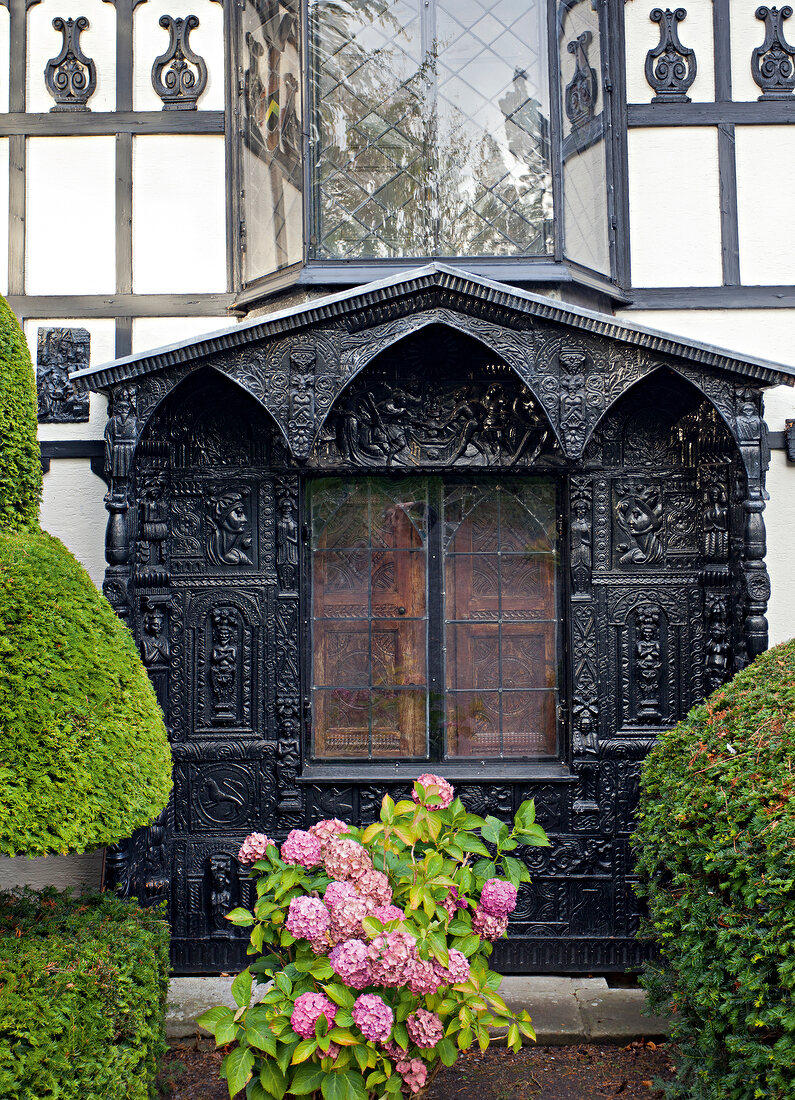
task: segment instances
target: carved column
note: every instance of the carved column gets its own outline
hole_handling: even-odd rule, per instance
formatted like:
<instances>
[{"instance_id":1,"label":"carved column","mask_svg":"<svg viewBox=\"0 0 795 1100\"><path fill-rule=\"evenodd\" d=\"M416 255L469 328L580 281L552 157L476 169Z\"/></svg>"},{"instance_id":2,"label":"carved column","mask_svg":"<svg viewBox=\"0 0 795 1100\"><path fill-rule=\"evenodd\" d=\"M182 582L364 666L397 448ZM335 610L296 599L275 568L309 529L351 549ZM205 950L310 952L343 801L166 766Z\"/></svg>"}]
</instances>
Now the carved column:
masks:
<instances>
[{"instance_id":1,"label":"carved column","mask_svg":"<svg viewBox=\"0 0 795 1100\"><path fill-rule=\"evenodd\" d=\"M110 400L108 421L105 431L105 473L110 487L105 502L109 517L106 533L106 560L108 565L103 586L104 593L118 615L129 625L130 611L128 586L131 568L131 518L129 514L129 481L133 455L138 437L138 421L136 409L137 390L131 385L123 385L114 390Z\"/></svg>"},{"instance_id":2,"label":"carved column","mask_svg":"<svg viewBox=\"0 0 795 1100\"><path fill-rule=\"evenodd\" d=\"M744 522L743 571L745 586L744 636L747 649L748 660L752 660L768 647L767 603L770 595L770 583L764 559L766 552L766 534L763 514L767 495L764 488L765 474L769 461L766 427L761 416L761 394L742 389L738 394L735 430L747 476L747 493L743 502Z\"/></svg>"}]
</instances>

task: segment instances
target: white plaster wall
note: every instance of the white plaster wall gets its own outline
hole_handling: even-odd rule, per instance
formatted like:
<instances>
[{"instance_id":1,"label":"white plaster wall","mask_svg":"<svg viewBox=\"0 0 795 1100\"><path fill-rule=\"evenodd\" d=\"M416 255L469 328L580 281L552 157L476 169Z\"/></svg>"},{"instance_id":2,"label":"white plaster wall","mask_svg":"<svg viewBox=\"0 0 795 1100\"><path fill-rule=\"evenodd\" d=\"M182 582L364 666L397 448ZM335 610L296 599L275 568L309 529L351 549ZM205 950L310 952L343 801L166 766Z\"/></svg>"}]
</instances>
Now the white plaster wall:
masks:
<instances>
[{"instance_id":1,"label":"white plaster wall","mask_svg":"<svg viewBox=\"0 0 795 1100\"><path fill-rule=\"evenodd\" d=\"M71 319L58 318L42 320L26 320L23 327L34 365L36 366L38 333L39 328L82 328L90 333L90 353L89 366L95 366L109 362L115 357L115 325L112 319ZM89 398L89 422L70 424L39 424L38 434L39 440L71 440L102 439L106 421L107 399L102 394L90 393Z\"/></svg>"},{"instance_id":2,"label":"white plaster wall","mask_svg":"<svg viewBox=\"0 0 795 1100\"><path fill-rule=\"evenodd\" d=\"M92 111L113 111L115 106L116 52L116 15L114 6L102 0L45 0L28 10L27 110L33 112L48 112L56 103L46 88L44 77L45 67L50 59L58 56L63 45L63 35L52 26L53 17L59 16L64 19L86 16L90 26L79 36L80 47L85 55L94 61L97 74L97 88L87 103Z\"/></svg>"},{"instance_id":3,"label":"white plaster wall","mask_svg":"<svg viewBox=\"0 0 795 1100\"><path fill-rule=\"evenodd\" d=\"M5 294L8 288L8 217L6 213L8 209L9 189L9 143L7 138L1 138L0 143L0 211L2 215L0 219L0 293ZM5 14L5 9L0 8L0 15Z\"/></svg>"},{"instance_id":4,"label":"white plaster wall","mask_svg":"<svg viewBox=\"0 0 795 1100\"><path fill-rule=\"evenodd\" d=\"M795 466L789 463L784 451L772 451L770 468L767 477L767 490L770 497L764 515L767 531L767 564L771 580L771 597L768 609L769 635L770 644L774 645L795 636L795 524Z\"/></svg>"},{"instance_id":5,"label":"white plaster wall","mask_svg":"<svg viewBox=\"0 0 795 1100\"><path fill-rule=\"evenodd\" d=\"M0 67L0 113L6 113L9 108L9 69L5 59L9 59L10 38L9 40L10 18L8 7L0 7L0 57L5 61Z\"/></svg>"},{"instance_id":6,"label":"white plaster wall","mask_svg":"<svg viewBox=\"0 0 795 1100\"><path fill-rule=\"evenodd\" d=\"M795 181L795 127L783 126L738 126L735 130L738 202L738 221L741 280L742 284L795 284L795 219L791 215L792 188Z\"/></svg>"},{"instance_id":7,"label":"white plaster wall","mask_svg":"<svg viewBox=\"0 0 795 1100\"><path fill-rule=\"evenodd\" d=\"M630 227L632 284L637 287L692 286L721 285L722 278L717 131L710 127L669 128L630 129L628 137ZM671 211L675 209L675 230L667 231Z\"/></svg>"},{"instance_id":8,"label":"white plaster wall","mask_svg":"<svg viewBox=\"0 0 795 1100\"><path fill-rule=\"evenodd\" d=\"M45 474L40 520L43 528L60 539L83 565L97 587L101 587L105 569L104 542L107 515L104 505L106 486L91 470L88 459L52 459L50 473Z\"/></svg>"},{"instance_id":9,"label":"white plaster wall","mask_svg":"<svg viewBox=\"0 0 795 1100\"><path fill-rule=\"evenodd\" d=\"M732 96L733 100L752 101L759 97L761 90L752 78L750 65L753 49L763 44L765 37L765 22L755 18L755 11L759 5L751 0L730 0L731 55L732 59ZM790 42L795 36L795 27L791 19L784 21L784 30Z\"/></svg>"},{"instance_id":10,"label":"white plaster wall","mask_svg":"<svg viewBox=\"0 0 795 1100\"><path fill-rule=\"evenodd\" d=\"M215 317L173 317L139 318L133 320L133 337L132 344L134 353L146 352L185 340L227 328L234 322L233 318L219 316Z\"/></svg>"},{"instance_id":11,"label":"white plaster wall","mask_svg":"<svg viewBox=\"0 0 795 1100\"><path fill-rule=\"evenodd\" d=\"M152 68L156 58L167 51L170 39L168 30L158 25L161 15L166 14L176 19L193 14L199 18L199 26L190 32L188 42L191 49L205 60L208 71L207 86L196 104L199 110L224 110L224 85L223 8L221 4L203 0L150 0L137 8L134 14L134 73L133 104L135 110L161 110L164 104L154 90L151 78Z\"/></svg>"},{"instance_id":12,"label":"white plaster wall","mask_svg":"<svg viewBox=\"0 0 795 1100\"><path fill-rule=\"evenodd\" d=\"M98 888L100 883L104 848L94 852L81 855L65 856L50 856L33 859L28 859L23 856L12 858L0 856L0 890L7 890L26 885L39 890L45 886L54 886L58 888L77 887L84 884Z\"/></svg>"},{"instance_id":13,"label":"white plaster wall","mask_svg":"<svg viewBox=\"0 0 795 1100\"><path fill-rule=\"evenodd\" d=\"M133 288L136 293L221 292L226 290L225 153L223 136L138 136L133 141Z\"/></svg>"},{"instance_id":14,"label":"white plaster wall","mask_svg":"<svg viewBox=\"0 0 795 1100\"><path fill-rule=\"evenodd\" d=\"M111 136L87 136L31 138L27 143L27 234L26 289L28 294L65 294L113 293L115 288L115 139Z\"/></svg>"},{"instance_id":15,"label":"white plaster wall","mask_svg":"<svg viewBox=\"0 0 795 1100\"><path fill-rule=\"evenodd\" d=\"M631 103L645 103L650 101L655 93L646 80L644 70L647 52L660 42L660 25L651 21L649 14L654 5L637 1L624 4L627 101ZM694 102L714 101L714 59L713 8L711 0L696 0L687 6L687 17L678 25L681 43L695 51L697 64L697 76L687 93Z\"/></svg>"}]
</instances>

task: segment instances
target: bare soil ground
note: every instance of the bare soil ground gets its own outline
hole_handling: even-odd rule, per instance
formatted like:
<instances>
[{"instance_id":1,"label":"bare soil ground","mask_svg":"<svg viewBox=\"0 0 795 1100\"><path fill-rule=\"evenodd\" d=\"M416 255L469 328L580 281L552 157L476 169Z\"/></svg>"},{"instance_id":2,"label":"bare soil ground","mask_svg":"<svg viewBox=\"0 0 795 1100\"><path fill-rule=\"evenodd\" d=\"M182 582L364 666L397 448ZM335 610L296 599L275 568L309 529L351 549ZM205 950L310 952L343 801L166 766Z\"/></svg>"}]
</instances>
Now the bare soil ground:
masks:
<instances>
[{"instance_id":1,"label":"bare soil ground","mask_svg":"<svg viewBox=\"0 0 795 1100\"><path fill-rule=\"evenodd\" d=\"M516 1055L496 1046L483 1053L477 1051L461 1057L454 1067L442 1070L434 1080L427 1100L606 1100L615 1096L625 1100L659 1100L663 1094L658 1082L673 1078L668 1045L634 1041L623 1047L608 1045L583 1045L559 1047L525 1047ZM159 1078L162 1100L229 1100L226 1085L218 1076L222 1055L207 1042L198 1049L173 1049L167 1056Z\"/></svg>"}]
</instances>

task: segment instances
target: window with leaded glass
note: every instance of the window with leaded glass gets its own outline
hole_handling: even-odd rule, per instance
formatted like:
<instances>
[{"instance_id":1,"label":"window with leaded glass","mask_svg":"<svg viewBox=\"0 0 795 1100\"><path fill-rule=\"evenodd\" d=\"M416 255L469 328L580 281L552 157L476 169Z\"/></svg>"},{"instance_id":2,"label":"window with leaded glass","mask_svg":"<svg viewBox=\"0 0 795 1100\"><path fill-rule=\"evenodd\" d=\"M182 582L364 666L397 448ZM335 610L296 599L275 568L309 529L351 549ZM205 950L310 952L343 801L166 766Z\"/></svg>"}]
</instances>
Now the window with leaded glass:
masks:
<instances>
[{"instance_id":1,"label":"window with leaded glass","mask_svg":"<svg viewBox=\"0 0 795 1100\"><path fill-rule=\"evenodd\" d=\"M309 0L312 194L310 257L339 259L410 256L507 256L545 254L552 250L552 202L545 1L538 0Z\"/></svg>"},{"instance_id":2,"label":"window with leaded glass","mask_svg":"<svg viewBox=\"0 0 795 1100\"><path fill-rule=\"evenodd\" d=\"M555 483L549 478L518 477L465 479L449 477L318 479L310 485L312 646L312 753L317 759L386 759L551 758L558 755L557 710L558 686L557 508Z\"/></svg>"}]
</instances>

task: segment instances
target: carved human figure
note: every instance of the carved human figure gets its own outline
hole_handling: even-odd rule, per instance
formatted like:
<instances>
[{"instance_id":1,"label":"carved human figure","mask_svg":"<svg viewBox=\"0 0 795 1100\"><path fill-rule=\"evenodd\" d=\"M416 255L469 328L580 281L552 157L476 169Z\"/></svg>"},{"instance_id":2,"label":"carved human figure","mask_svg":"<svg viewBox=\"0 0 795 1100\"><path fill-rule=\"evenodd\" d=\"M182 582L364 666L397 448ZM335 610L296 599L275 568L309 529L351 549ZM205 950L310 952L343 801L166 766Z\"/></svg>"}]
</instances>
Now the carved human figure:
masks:
<instances>
[{"instance_id":1,"label":"carved human figure","mask_svg":"<svg viewBox=\"0 0 795 1100\"><path fill-rule=\"evenodd\" d=\"M170 645L166 630L166 617L164 607L148 598L144 605L144 614L142 620L143 635L140 644L142 661L146 667L168 663L170 656Z\"/></svg>"},{"instance_id":2,"label":"carved human figure","mask_svg":"<svg viewBox=\"0 0 795 1100\"><path fill-rule=\"evenodd\" d=\"M208 558L214 565L225 565L252 564L252 559L249 554L252 542L248 518L242 494L233 490L210 498L209 509L210 530L207 547Z\"/></svg>"},{"instance_id":3,"label":"carved human figure","mask_svg":"<svg viewBox=\"0 0 795 1100\"><path fill-rule=\"evenodd\" d=\"M169 808L167 805L146 829L144 836L145 849L143 859L143 891L146 903L153 904L161 900L167 895L169 886L169 876L167 863L166 840Z\"/></svg>"},{"instance_id":4,"label":"carved human figure","mask_svg":"<svg viewBox=\"0 0 795 1100\"><path fill-rule=\"evenodd\" d=\"M730 648L727 601L721 597L713 598L707 602L707 658L706 662L707 682L709 691L715 691L727 681L729 674Z\"/></svg>"},{"instance_id":5,"label":"carved human figure","mask_svg":"<svg viewBox=\"0 0 795 1100\"><path fill-rule=\"evenodd\" d=\"M226 610L220 609L213 612L212 618L213 630L213 644L211 655L210 678L213 696L213 710L216 719L233 720L236 714L236 690L238 647L236 643L237 626L232 613Z\"/></svg>"},{"instance_id":6,"label":"carved human figure","mask_svg":"<svg viewBox=\"0 0 795 1100\"><path fill-rule=\"evenodd\" d=\"M711 485L707 492L707 505L704 515L704 556L713 560L724 560L728 557L729 541L729 534L728 529L729 515L725 489L719 485Z\"/></svg>"},{"instance_id":7,"label":"carved human figure","mask_svg":"<svg viewBox=\"0 0 795 1100\"><path fill-rule=\"evenodd\" d=\"M597 723L597 710L594 704L585 702L575 703L574 710L575 727L574 732L574 750L578 753L598 754L599 749Z\"/></svg>"},{"instance_id":8,"label":"carved human figure","mask_svg":"<svg viewBox=\"0 0 795 1100\"><path fill-rule=\"evenodd\" d=\"M663 525L663 509L660 490L653 486L642 486L635 490L625 487L622 495L617 502L615 511L618 524L632 538L634 545L623 545L618 548L622 553L620 559L621 564L655 564L663 561L664 555L663 546L658 533Z\"/></svg>"},{"instance_id":9,"label":"carved human figure","mask_svg":"<svg viewBox=\"0 0 795 1100\"><path fill-rule=\"evenodd\" d=\"M489 386L483 399L484 415L482 427L483 437L485 441L495 455L499 455L502 450L506 435L509 406L502 384L494 382Z\"/></svg>"},{"instance_id":10,"label":"carved human figure","mask_svg":"<svg viewBox=\"0 0 795 1100\"><path fill-rule=\"evenodd\" d=\"M226 914L230 911L232 903L232 875L231 858L227 855L215 855L208 858L209 881L208 904L208 921L211 931L231 935L231 926L225 919Z\"/></svg>"},{"instance_id":11,"label":"carved human figure","mask_svg":"<svg viewBox=\"0 0 795 1100\"><path fill-rule=\"evenodd\" d=\"M141 540L145 545L146 560L145 565L160 566L165 562L163 545L168 536L168 521L162 498L165 490L165 480L160 474L150 478L145 488L145 495L140 505L141 515Z\"/></svg>"},{"instance_id":12,"label":"carved human figure","mask_svg":"<svg viewBox=\"0 0 795 1100\"><path fill-rule=\"evenodd\" d=\"M736 427L737 437L740 442L757 442L760 437L760 420L754 403L750 401L744 401L741 405L736 420Z\"/></svg>"},{"instance_id":13,"label":"carved human figure","mask_svg":"<svg viewBox=\"0 0 795 1100\"><path fill-rule=\"evenodd\" d=\"M523 387L519 394L513 400L510 410L511 415L508 433L509 443L513 451L509 465L514 465L523 456L528 464L535 462L549 437L549 429L539 417L532 393L527 387Z\"/></svg>"},{"instance_id":14,"label":"carved human figure","mask_svg":"<svg viewBox=\"0 0 795 1100\"><path fill-rule=\"evenodd\" d=\"M129 387L123 387L112 396L112 413L104 430L106 470L113 479L126 480L129 474L137 437L137 422L134 393Z\"/></svg>"},{"instance_id":15,"label":"carved human figure","mask_svg":"<svg viewBox=\"0 0 795 1100\"><path fill-rule=\"evenodd\" d=\"M589 502L583 498L574 500L574 513L571 523L571 573L575 591L583 591L588 585L592 561L592 526L589 511Z\"/></svg>"},{"instance_id":16,"label":"carved human figure","mask_svg":"<svg viewBox=\"0 0 795 1100\"><path fill-rule=\"evenodd\" d=\"M479 437L484 414L483 406L478 402L469 398L466 388L456 389L453 395L453 407L449 416L442 426L443 430L451 426L458 435L458 444L454 453L449 461L454 462L465 455L470 443L485 460L487 456Z\"/></svg>"},{"instance_id":17,"label":"carved human figure","mask_svg":"<svg viewBox=\"0 0 795 1100\"><path fill-rule=\"evenodd\" d=\"M393 458L409 447L408 433L409 419L412 414L412 409L416 410L422 403L422 398L409 393L400 387L394 387L388 397L381 403L379 411L387 438L387 465L391 462Z\"/></svg>"},{"instance_id":18,"label":"carved human figure","mask_svg":"<svg viewBox=\"0 0 795 1100\"><path fill-rule=\"evenodd\" d=\"M660 636L660 613L656 609L648 607L637 610L635 622L635 668L638 703L636 716L639 721L658 722L661 718L659 695L662 664Z\"/></svg>"},{"instance_id":19,"label":"carved human figure","mask_svg":"<svg viewBox=\"0 0 795 1100\"><path fill-rule=\"evenodd\" d=\"M581 374L562 374L560 378L561 404L561 420L565 431L569 433L581 428L585 421L585 376Z\"/></svg>"},{"instance_id":20,"label":"carved human figure","mask_svg":"<svg viewBox=\"0 0 795 1100\"><path fill-rule=\"evenodd\" d=\"M351 462L366 458L383 459L388 452L387 445L387 437L379 411L372 393L368 391L350 398L340 410L337 417L337 443L343 458Z\"/></svg>"}]
</instances>

